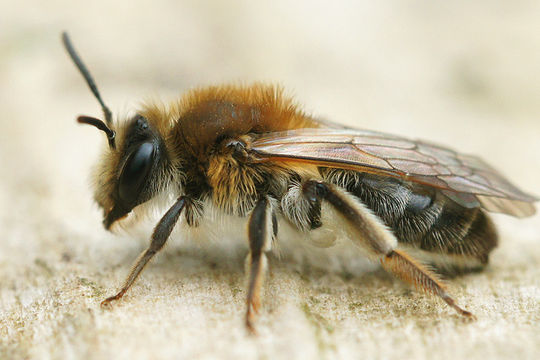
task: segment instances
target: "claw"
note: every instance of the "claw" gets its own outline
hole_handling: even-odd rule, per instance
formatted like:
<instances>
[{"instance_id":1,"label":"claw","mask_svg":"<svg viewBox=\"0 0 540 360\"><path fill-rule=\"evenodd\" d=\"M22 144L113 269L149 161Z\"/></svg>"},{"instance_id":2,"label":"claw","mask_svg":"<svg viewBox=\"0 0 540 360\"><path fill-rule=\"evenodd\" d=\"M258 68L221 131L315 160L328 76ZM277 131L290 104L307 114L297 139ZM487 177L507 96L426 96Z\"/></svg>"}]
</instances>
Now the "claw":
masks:
<instances>
[{"instance_id":1,"label":"claw","mask_svg":"<svg viewBox=\"0 0 540 360\"><path fill-rule=\"evenodd\" d=\"M119 299L126 293L121 291L115 295L107 298L100 303L100 306L103 308L110 309L111 307L111 302Z\"/></svg>"}]
</instances>

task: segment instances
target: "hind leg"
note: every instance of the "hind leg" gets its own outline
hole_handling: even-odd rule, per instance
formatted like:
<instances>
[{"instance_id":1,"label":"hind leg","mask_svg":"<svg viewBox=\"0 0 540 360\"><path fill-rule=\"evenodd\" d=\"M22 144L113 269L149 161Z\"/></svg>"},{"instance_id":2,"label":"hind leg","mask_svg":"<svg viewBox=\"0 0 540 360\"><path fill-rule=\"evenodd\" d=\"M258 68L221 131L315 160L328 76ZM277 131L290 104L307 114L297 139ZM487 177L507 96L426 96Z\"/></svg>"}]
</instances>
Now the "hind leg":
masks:
<instances>
[{"instance_id":1,"label":"hind leg","mask_svg":"<svg viewBox=\"0 0 540 360\"><path fill-rule=\"evenodd\" d=\"M328 202L345 220L345 224L351 227L359 236L355 239L370 257L379 260L384 269L404 281L425 292L438 296L461 315L467 317L474 317L471 313L461 308L447 291L444 285L438 276L405 251L397 249L397 240L390 230L384 225L380 219L376 216L355 197L335 185L317 181L308 181L303 188L303 192L308 201L315 203L321 200Z\"/></svg>"}]
</instances>

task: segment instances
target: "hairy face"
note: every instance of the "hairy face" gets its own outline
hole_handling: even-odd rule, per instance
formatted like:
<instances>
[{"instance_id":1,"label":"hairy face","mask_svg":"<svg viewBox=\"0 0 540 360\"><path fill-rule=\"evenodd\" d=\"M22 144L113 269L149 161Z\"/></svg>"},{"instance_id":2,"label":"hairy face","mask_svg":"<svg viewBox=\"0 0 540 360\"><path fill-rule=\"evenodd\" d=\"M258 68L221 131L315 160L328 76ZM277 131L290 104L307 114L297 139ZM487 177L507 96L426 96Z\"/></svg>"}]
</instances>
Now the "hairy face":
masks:
<instances>
[{"instance_id":1,"label":"hairy face","mask_svg":"<svg viewBox=\"0 0 540 360\"><path fill-rule=\"evenodd\" d=\"M114 222L126 216L137 206L151 199L170 184L170 163L168 153L161 133L151 120L142 115L138 114L126 122L118 126L117 135L117 148L109 147L105 150L99 164L94 173L94 184L95 188L94 199L103 210L104 214L103 224L108 230Z\"/></svg>"}]
</instances>

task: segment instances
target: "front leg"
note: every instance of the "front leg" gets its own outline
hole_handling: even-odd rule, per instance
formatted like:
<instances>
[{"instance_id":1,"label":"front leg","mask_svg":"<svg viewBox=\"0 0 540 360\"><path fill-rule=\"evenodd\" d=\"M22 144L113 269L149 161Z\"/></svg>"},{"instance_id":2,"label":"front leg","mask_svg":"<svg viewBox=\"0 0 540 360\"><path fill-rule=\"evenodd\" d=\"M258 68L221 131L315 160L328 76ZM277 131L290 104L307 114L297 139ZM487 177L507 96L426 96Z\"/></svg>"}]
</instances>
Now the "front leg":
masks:
<instances>
[{"instance_id":1,"label":"front leg","mask_svg":"<svg viewBox=\"0 0 540 360\"><path fill-rule=\"evenodd\" d=\"M404 251L397 249L397 240L390 230L368 209L354 196L334 185L317 181L308 181L302 189L308 201L314 203L320 199L325 200L334 207L336 211L344 217L360 237L354 240L373 258L379 259L384 269L392 273L397 277L419 289L438 296L463 316L474 317L471 313L458 306L455 301L448 293L444 285L437 275Z\"/></svg>"},{"instance_id":2,"label":"front leg","mask_svg":"<svg viewBox=\"0 0 540 360\"><path fill-rule=\"evenodd\" d=\"M246 325L249 331L255 333L254 321L261 305L260 296L264 275L267 267L267 259L265 253L270 251L272 238L277 231L277 223L273 212L271 199L265 196L258 201L250 216L248 226L248 236L250 251L248 260L249 268L249 275L246 318Z\"/></svg>"},{"instance_id":3,"label":"front leg","mask_svg":"<svg viewBox=\"0 0 540 360\"><path fill-rule=\"evenodd\" d=\"M138 258L123 285L121 289L117 294L106 299L100 304L103 306L107 306L112 301L120 299L132 285L146 265L153 257L164 245L178 220L179 217L186 204L187 199L184 197L180 197L161 219L154 229L151 242L149 246Z\"/></svg>"}]
</instances>

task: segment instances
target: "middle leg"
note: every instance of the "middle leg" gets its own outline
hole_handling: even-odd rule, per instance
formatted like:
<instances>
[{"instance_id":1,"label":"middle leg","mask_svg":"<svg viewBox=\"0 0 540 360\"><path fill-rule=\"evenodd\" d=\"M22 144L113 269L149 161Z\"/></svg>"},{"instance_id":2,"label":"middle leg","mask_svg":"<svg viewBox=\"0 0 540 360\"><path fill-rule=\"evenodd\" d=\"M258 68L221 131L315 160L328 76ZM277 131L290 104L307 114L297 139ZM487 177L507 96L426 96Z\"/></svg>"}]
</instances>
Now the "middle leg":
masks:
<instances>
[{"instance_id":1,"label":"middle leg","mask_svg":"<svg viewBox=\"0 0 540 360\"><path fill-rule=\"evenodd\" d=\"M272 238L277 231L277 224L275 216L273 212L271 199L265 196L260 199L253 210L250 216L248 226L248 235L250 251L248 260L249 268L248 293L247 300L246 325L249 331L255 333L254 322L255 318L258 313L261 304L260 295L263 280L267 265L266 253L271 250L271 246Z\"/></svg>"}]
</instances>

